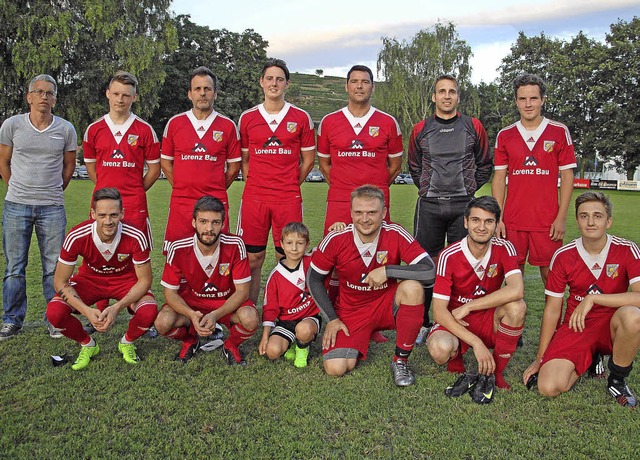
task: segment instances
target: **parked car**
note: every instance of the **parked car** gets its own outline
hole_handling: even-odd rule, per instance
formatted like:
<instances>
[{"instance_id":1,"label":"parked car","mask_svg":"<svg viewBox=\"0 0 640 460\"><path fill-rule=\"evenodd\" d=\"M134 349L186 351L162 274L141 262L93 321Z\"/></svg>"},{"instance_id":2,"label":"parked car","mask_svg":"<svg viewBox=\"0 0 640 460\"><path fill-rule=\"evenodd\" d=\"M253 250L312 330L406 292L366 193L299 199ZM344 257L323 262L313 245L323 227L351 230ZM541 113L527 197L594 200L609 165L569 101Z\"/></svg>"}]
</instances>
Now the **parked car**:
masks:
<instances>
[{"instance_id":1,"label":"parked car","mask_svg":"<svg viewBox=\"0 0 640 460\"><path fill-rule=\"evenodd\" d=\"M310 171L305 180L307 182L323 182L325 181L324 177L319 170L314 170Z\"/></svg>"},{"instance_id":2,"label":"parked car","mask_svg":"<svg viewBox=\"0 0 640 460\"><path fill-rule=\"evenodd\" d=\"M75 169L73 178L74 177L75 177L79 179L89 179L89 176L86 169L86 166L82 165L83 166L77 166Z\"/></svg>"},{"instance_id":3,"label":"parked car","mask_svg":"<svg viewBox=\"0 0 640 460\"><path fill-rule=\"evenodd\" d=\"M397 184L412 184L414 183L412 178L410 174L408 173L401 173L395 178L394 183Z\"/></svg>"}]
</instances>

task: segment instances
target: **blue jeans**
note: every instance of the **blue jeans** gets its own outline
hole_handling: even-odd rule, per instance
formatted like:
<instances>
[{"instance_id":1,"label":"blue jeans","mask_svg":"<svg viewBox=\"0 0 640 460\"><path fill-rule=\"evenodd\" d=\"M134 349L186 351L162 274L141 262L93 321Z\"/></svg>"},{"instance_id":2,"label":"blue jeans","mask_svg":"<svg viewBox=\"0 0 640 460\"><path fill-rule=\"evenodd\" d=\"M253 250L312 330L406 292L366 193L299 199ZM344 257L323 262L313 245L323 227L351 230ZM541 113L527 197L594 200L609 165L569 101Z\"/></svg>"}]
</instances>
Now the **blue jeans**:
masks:
<instances>
[{"instance_id":1,"label":"blue jeans","mask_svg":"<svg viewBox=\"0 0 640 460\"><path fill-rule=\"evenodd\" d=\"M66 227L66 218L64 206L60 205L26 205L5 201L2 220L3 228L3 247L6 259L6 267L3 282L3 320L5 324L15 324L21 326L25 319L27 307L26 278L26 270L30 245L33 229L35 227L40 253L43 272L42 277L42 285L44 298L47 304L54 295L53 278L58 256L64 240Z\"/></svg>"}]
</instances>

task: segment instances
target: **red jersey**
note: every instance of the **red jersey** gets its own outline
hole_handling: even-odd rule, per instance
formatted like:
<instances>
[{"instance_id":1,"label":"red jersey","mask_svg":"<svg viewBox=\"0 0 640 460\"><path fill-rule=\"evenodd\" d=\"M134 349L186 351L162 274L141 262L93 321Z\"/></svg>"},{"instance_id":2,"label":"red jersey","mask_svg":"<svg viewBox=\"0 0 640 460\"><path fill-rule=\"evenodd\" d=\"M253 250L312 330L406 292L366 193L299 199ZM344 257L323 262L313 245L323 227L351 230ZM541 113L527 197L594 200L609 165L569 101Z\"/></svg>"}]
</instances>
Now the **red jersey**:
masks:
<instances>
[{"instance_id":1,"label":"red jersey","mask_svg":"<svg viewBox=\"0 0 640 460\"><path fill-rule=\"evenodd\" d=\"M88 220L77 225L70 230L65 238L58 261L66 265L74 266L79 256L84 258L78 271L80 275L107 277L120 277L137 279L134 264L143 264L150 261L150 252L148 242L143 232L127 224L119 223L116 235L112 243L107 244L101 241L96 232L96 221Z\"/></svg>"},{"instance_id":2,"label":"red jersey","mask_svg":"<svg viewBox=\"0 0 640 460\"><path fill-rule=\"evenodd\" d=\"M524 231L548 231L558 213L558 175L560 170L572 169L577 166L572 140L568 128L563 124L544 118L538 128L533 131L526 130L520 121L498 132L494 154L495 170L508 169L508 186L503 219L506 227Z\"/></svg>"},{"instance_id":3,"label":"red jersey","mask_svg":"<svg viewBox=\"0 0 640 460\"><path fill-rule=\"evenodd\" d=\"M239 134L233 121L214 111L204 120L198 120L190 110L170 118L165 128L163 136L161 158L173 162L173 186L171 196L172 201L188 201L184 204L193 204L202 196L214 196L227 203L227 192L225 172L226 164L241 161Z\"/></svg>"},{"instance_id":4,"label":"red jersey","mask_svg":"<svg viewBox=\"0 0 640 460\"><path fill-rule=\"evenodd\" d=\"M306 274L311 262L311 255L305 255L296 270L290 270L280 261L272 271L269 277L265 288L264 303L262 315L263 325L274 327L276 319L288 321L300 320L318 314L319 310L306 287Z\"/></svg>"},{"instance_id":5,"label":"red jersey","mask_svg":"<svg viewBox=\"0 0 640 460\"><path fill-rule=\"evenodd\" d=\"M441 252L438 259L436 278L432 297L448 301L448 309L451 311L475 299L483 297L500 289L505 279L514 274L521 274L517 260L516 250L510 242L497 238L491 238L490 246L483 258L479 260L474 257L468 246L468 237L450 245Z\"/></svg>"},{"instance_id":6,"label":"red jersey","mask_svg":"<svg viewBox=\"0 0 640 460\"><path fill-rule=\"evenodd\" d=\"M567 323L576 307L584 298L588 294L611 294L627 292L630 284L640 281L640 250L635 243L618 237L607 235L607 243L599 255L593 256L588 253L584 247L580 237L556 251L551 261L549 274L544 294L563 299L566 286L569 286L569 295L566 302L566 308L563 322ZM612 308L595 305L587 315L589 317L604 313L611 312Z\"/></svg>"},{"instance_id":7,"label":"red jersey","mask_svg":"<svg viewBox=\"0 0 640 460\"><path fill-rule=\"evenodd\" d=\"M391 289L395 289L397 281L391 278L383 286L373 288L362 282L368 273L376 268L387 265L398 265L402 262L413 265L428 255L407 231L401 225L383 222L379 235L372 243L361 243L352 223L341 232L330 232L322 241L313 255L311 265L313 269L322 274L329 274L334 267L339 279L339 294L335 307L336 313L366 309L373 300L382 296Z\"/></svg>"},{"instance_id":8,"label":"red jersey","mask_svg":"<svg viewBox=\"0 0 640 460\"><path fill-rule=\"evenodd\" d=\"M118 189L122 195L123 207L128 218L137 219L149 217L143 181L145 162L151 164L160 163L160 144L156 134L150 125L132 113L124 125L115 125L108 114L88 126L83 139L84 159L86 163L95 163L97 180L94 191L106 187L113 187Z\"/></svg>"},{"instance_id":9,"label":"red jersey","mask_svg":"<svg viewBox=\"0 0 640 460\"><path fill-rule=\"evenodd\" d=\"M327 199L331 201L349 201L351 192L356 188L365 184L376 185L384 191L387 203L389 199L389 180L388 159L403 156L403 146L401 129L395 118L372 107L364 117L358 118L353 116L346 107L323 117L318 129L318 157L330 158L331 165L329 190Z\"/></svg>"},{"instance_id":10,"label":"red jersey","mask_svg":"<svg viewBox=\"0 0 640 460\"><path fill-rule=\"evenodd\" d=\"M315 150L315 137L312 120L308 113L286 102L281 111L275 115L267 113L262 103L244 112L238 121L242 150L249 153L249 171L242 197L259 201L274 202L301 198L299 183L299 170L302 151Z\"/></svg>"},{"instance_id":11,"label":"red jersey","mask_svg":"<svg viewBox=\"0 0 640 460\"><path fill-rule=\"evenodd\" d=\"M170 245L161 281L161 285L167 288L176 290L188 305L212 309L219 308L235 291L235 285L250 282L251 276L245 246L241 239L235 235L221 234L219 238L219 245L212 257L203 256L197 245L195 236L175 241Z\"/></svg>"}]
</instances>

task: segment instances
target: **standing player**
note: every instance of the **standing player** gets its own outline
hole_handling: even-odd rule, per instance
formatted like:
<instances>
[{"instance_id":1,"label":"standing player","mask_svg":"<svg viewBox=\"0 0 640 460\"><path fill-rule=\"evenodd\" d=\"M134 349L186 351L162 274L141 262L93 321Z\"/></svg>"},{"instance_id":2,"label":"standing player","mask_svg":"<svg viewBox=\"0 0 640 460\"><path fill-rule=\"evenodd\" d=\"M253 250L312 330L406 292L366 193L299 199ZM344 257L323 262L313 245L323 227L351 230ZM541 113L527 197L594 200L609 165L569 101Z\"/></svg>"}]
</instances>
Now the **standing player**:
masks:
<instances>
[{"instance_id":1,"label":"standing player","mask_svg":"<svg viewBox=\"0 0 640 460\"><path fill-rule=\"evenodd\" d=\"M336 222L351 222L350 201L351 192L358 187L367 184L373 184L383 190L385 197L386 221L390 223L389 208L389 187L401 169L403 149L402 136L399 124L393 117L371 106L371 98L375 88L372 70L362 65L355 65L349 70L345 87L349 98L348 105L339 111L326 115L322 120L318 129L318 158L319 166L329 186L324 232L326 236L330 226Z\"/></svg>"},{"instance_id":2,"label":"standing player","mask_svg":"<svg viewBox=\"0 0 640 460\"><path fill-rule=\"evenodd\" d=\"M301 222L292 222L283 227L281 241L285 256L271 272L265 288L265 299L262 316L263 320L263 333L259 348L260 355L267 355L269 359L274 360L285 354L285 359L294 360L294 366L300 368L307 366L309 346L321 328L321 319L318 308L308 292L306 284L306 276L312 256L305 254L310 241L308 228Z\"/></svg>"},{"instance_id":3,"label":"standing player","mask_svg":"<svg viewBox=\"0 0 640 460\"><path fill-rule=\"evenodd\" d=\"M444 391L447 396L458 397L475 387L471 394L474 402L484 404L492 402L494 384L501 388L508 389L512 387L503 379L503 371L514 353L523 330L526 308L523 298L524 292L523 276L518 267L516 253L512 244L507 241L493 237L500 217L500 208L494 197L482 196L469 202L464 212L464 225L469 235L446 248L439 257L433 297L433 312L436 323L429 336L428 347L431 356L438 365L447 362L450 372L465 372L462 356L471 346L478 363L478 374L464 374ZM487 349L493 347L493 354Z\"/></svg>"},{"instance_id":4,"label":"standing player","mask_svg":"<svg viewBox=\"0 0 640 460\"><path fill-rule=\"evenodd\" d=\"M223 346L223 354L229 364L247 365L238 347L253 335L258 326L259 318L257 310L252 302L248 300L250 273L244 244L239 237L222 233L225 214L224 204L217 198L206 196L197 201L193 210L192 225L195 230L194 236L178 240L170 245L162 278L166 303L159 313L155 324L159 334L184 343L177 359L184 363L193 357L199 346L198 336L210 336L217 323L225 325L230 333Z\"/></svg>"},{"instance_id":5,"label":"standing player","mask_svg":"<svg viewBox=\"0 0 640 460\"><path fill-rule=\"evenodd\" d=\"M131 112L131 106L137 99L138 80L128 72L118 71L112 78L106 91L106 96L109 102L109 113L90 125L85 132L83 141L84 157L89 177L95 184L95 190L107 187L116 187L122 195L123 205L126 212L126 222L145 233L152 245L151 233L146 196L146 192L158 179L160 172L160 144L155 132L151 126ZM145 163L149 171L144 173Z\"/></svg>"},{"instance_id":6,"label":"standing player","mask_svg":"<svg viewBox=\"0 0 640 460\"><path fill-rule=\"evenodd\" d=\"M70 230L64 242L55 273L54 284L57 294L47 306L47 316L52 325L60 329L63 335L77 342L82 346L80 354L72 367L73 371L83 369L100 350L99 346L83 328L81 322L72 315L83 314L97 331L106 332L113 326L118 314L126 308L132 316L127 329L117 347L128 364L137 364L139 360L134 342L152 326L157 314L157 305L151 293L152 273L147 238L140 230L121 222L124 214L121 195L116 188L98 189L93 196L90 220L80 223ZM114 305L95 308L90 307L95 303L110 298L118 300ZM72 275L78 256L84 258L77 274Z\"/></svg>"},{"instance_id":7,"label":"standing player","mask_svg":"<svg viewBox=\"0 0 640 460\"><path fill-rule=\"evenodd\" d=\"M239 212L237 232L246 244L251 272L250 299L256 303L259 293L262 268L270 227L278 259L284 254L280 244L282 228L289 222L302 220L302 200L300 186L313 166L315 155L315 138L312 121L308 113L286 102L284 96L290 81L290 73L284 61L270 58L263 67L260 84L264 92L264 102L243 113L239 119L242 153L242 173L246 183Z\"/></svg>"},{"instance_id":8,"label":"standing player","mask_svg":"<svg viewBox=\"0 0 640 460\"><path fill-rule=\"evenodd\" d=\"M408 150L408 163L410 172L419 191L414 220L415 238L435 261L445 245L461 240L467 233L464 223L465 206L473 199L475 192L491 178L492 162L486 131L479 120L459 113L457 108L460 101L458 81L450 75L440 75L434 83L432 99L435 105L435 114L421 121L413 127ZM429 311L432 295L432 289L425 289L425 315L418 343L423 342L430 324Z\"/></svg>"},{"instance_id":9,"label":"standing player","mask_svg":"<svg viewBox=\"0 0 640 460\"><path fill-rule=\"evenodd\" d=\"M206 67L198 67L190 73L190 85L187 96L193 105L192 109L171 118L165 127L162 144L161 167L172 187L170 207L163 249L165 255L171 242L193 235L191 220L194 205L198 198L204 196L213 196L221 200L225 207L225 222L223 230L228 232L228 205L227 188L231 185L239 170L241 158L238 132L234 123L214 110L214 103L217 97L218 81L215 75Z\"/></svg>"},{"instance_id":10,"label":"standing player","mask_svg":"<svg viewBox=\"0 0 640 460\"><path fill-rule=\"evenodd\" d=\"M546 283L551 258L556 250L561 247L566 225L566 218L573 188L573 169L577 166L571 137L566 125L545 118L541 113L546 95L546 86L540 77L530 74L523 74L515 79L513 84L516 102L521 117L520 121L501 130L497 136L495 150L495 171L492 183L492 193L503 210L503 220L498 223L497 236L509 239L517 249L519 265L522 271L527 258L531 265L539 266L543 283ZM558 201L558 174L560 174L560 197ZM507 189L506 183L507 175L509 184Z\"/></svg>"},{"instance_id":11,"label":"standing player","mask_svg":"<svg viewBox=\"0 0 640 460\"><path fill-rule=\"evenodd\" d=\"M612 223L612 204L606 196L598 192L585 192L576 199L575 204L577 223L581 237L564 246L553 255L545 292L546 299L536 360L525 370L523 378L526 384L538 373L538 390L542 395L554 397L571 389L579 377L589 368L594 353L610 355L609 364L608 392L623 406L633 408L637 405L636 399L624 380L631 372L633 361L640 346L640 250L634 242L606 234ZM564 293L568 286L569 292L566 308L562 322L560 322Z\"/></svg>"},{"instance_id":12,"label":"standing player","mask_svg":"<svg viewBox=\"0 0 640 460\"><path fill-rule=\"evenodd\" d=\"M382 222L386 213L384 192L377 187L366 185L353 190L351 202L351 218L354 222L341 231L329 233L323 240L314 254L308 274L309 289L317 304L329 319L323 338L324 369L327 374L340 376L354 369L359 359L366 359L371 333L378 330L393 329L397 331L395 354L391 366L394 381L397 386L407 386L415 383L415 377L407 362L422 323L423 309L423 287L418 281L429 283L433 282L434 268L432 260L407 231L399 225ZM335 268L339 279L339 293L334 307L323 284L324 278ZM400 262L408 264L401 267Z\"/></svg>"}]
</instances>

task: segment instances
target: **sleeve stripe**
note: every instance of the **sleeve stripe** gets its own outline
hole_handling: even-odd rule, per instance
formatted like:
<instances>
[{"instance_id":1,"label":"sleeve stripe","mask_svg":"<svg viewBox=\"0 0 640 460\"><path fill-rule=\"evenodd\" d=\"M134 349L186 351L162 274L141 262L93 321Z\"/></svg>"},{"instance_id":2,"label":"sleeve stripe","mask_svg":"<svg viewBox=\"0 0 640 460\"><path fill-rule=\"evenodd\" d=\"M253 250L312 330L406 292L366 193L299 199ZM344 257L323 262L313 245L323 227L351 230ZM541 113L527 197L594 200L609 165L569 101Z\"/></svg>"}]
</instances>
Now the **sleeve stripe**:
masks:
<instances>
[{"instance_id":1,"label":"sleeve stripe","mask_svg":"<svg viewBox=\"0 0 640 460\"><path fill-rule=\"evenodd\" d=\"M547 295L556 298L563 298L564 296L564 292L562 293L558 293L545 289L545 295Z\"/></svg>"}]
</instances>

